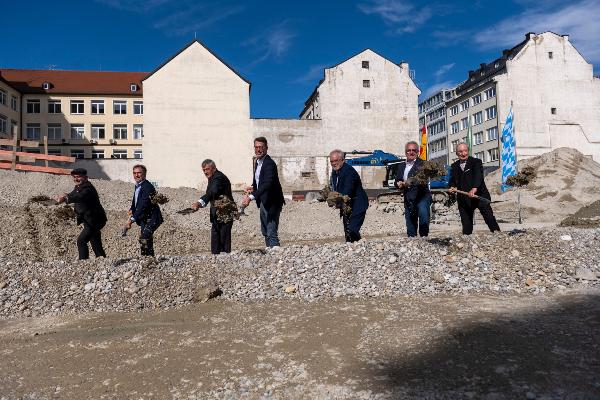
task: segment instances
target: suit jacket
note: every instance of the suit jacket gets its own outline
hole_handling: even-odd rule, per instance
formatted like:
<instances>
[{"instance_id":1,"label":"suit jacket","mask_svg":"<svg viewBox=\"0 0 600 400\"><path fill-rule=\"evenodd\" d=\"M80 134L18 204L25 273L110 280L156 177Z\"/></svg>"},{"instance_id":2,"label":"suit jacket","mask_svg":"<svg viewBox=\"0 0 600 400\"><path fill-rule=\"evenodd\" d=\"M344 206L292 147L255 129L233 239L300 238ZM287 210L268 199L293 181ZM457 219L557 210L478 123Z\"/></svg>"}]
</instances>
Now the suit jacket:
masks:
<instances>
[{"instance_id":1,"label":"suit jacket","mask_svg":"<svg viewBox=\"0 0 600 400\"><path fill-rule=\"evenodd\" d=\"M281 207L285 202L281 185L278 176L278 172L276 164L269 155L265 155L263 161L259 177L259 183L258 187L253 173L253 190L252 194L256 201L257 207L264 203L265 208L268 209ZM256 167L256 163L255 165L254 172Z\"/></svg>"},{"instance_id":2,"label":"suit jacket","mask_svg":"<svg viewBox=\"0 0 600 400\"><path fill-rule=\"evenodd\" d=\"M74 207L77 217L77 224L85 223L95 229L101 229L105 226L107 219L105 211L100 203L99 196L94 186L88 181L87 181L75 187L73 191L67 195L66 204L75 203Z\"/></svg>"},{"instance_id":3,"label":"suit jacket","mask_svg":"<svg viewBox=\"0 0 600 400\"><path fill-rule=\"evenodd\" d=\"M163 222L163 218L160 209L159 205L151 203L151 198L156 192L154 186L149 181L145 180L141 182L141 187L138 195L137 204L135 200L135 190L133 196L130 210L135 221L139 226L142 223L151 223L157 227L159 225Z\"/></svg>"},{"instance_id":4,"label":"suit jacket","mask_svg":"<svg viewBox=\"0 0 600 400\"><path fill-rule=\"evenodd\" d=\"M404 203L406 204L409 202L418 202L425 198L431 197L431 193L428 185L411 184L411 185L403 189L404 193ZM406 166L406 162L400 162L397 167L395 182L404 181L404 173ZM408 178L415 176L423 164L423 160L417 158L413 166L410 170L408 174Z\"/></svg>"},{"instance_id":5,"label":"suit jacket","mask_svg":"<svg viewBox=\"0 0 600 400\"><path fill-rule=\"evenodd\" d=\"M216 170L213 175L208 181L206 192L201 198L205 203L210 203L210 220L212 223L216 222L216 209L214 205L215 200L219 199L219 197L223 195L223 196L227 197L233 201L231 186L229 179L220 170Z\"/></svg>"},{"instance_id":6,"label":"suit jacket","mask_svg":"<svg viewBox=\"0 0 600 400\"><path fill-rule=\"evenodd\" d=\"M451 165L452 173L449 185L460 190L468 192L473 188L477 188L477 195L491 200L490 194L485 184L484 178L482 161L480 159L469 156L465 165L464 172L460 167L460 161L458 160ZM459 204L470 205L473 199L463 195L458 195L457 200Z\"/></svg>"},{"instance_id":7,"label":"suit jacket","mask_svg":"<svg viewBox=\"0 0 600 400\"><path fill-rule=\"evenodd\" d=\"M362 186L362 183L359 175L353 167L344 162L339 171L332 171L330 182L332 190L344 195L348 195L351 199L352 215L355 215L366 212L368 208L368 197Z\"/></svg>"}]
</instances>

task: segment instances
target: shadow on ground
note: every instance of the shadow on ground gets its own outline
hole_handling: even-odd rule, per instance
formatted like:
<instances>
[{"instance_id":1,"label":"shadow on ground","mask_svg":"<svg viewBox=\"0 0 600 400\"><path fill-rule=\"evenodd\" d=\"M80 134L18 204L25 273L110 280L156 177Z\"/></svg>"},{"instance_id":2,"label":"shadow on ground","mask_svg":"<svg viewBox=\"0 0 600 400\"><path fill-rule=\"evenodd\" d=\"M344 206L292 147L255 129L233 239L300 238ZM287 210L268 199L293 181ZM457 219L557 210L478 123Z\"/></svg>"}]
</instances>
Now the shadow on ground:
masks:
<instances>
[{"instance_id":1,"label":"shadow on ground","mask_svg":"<svg viewBox=\"0 0 600 400\"><path fill-rule=\"evenodd\" d=\"M393 393L394 397L499 399L509 398L600 399L600 295L588 295L584 296L564 297L533 312L513 309L509 305L499 313L490 313L491 318L481 318L469 321L469 316L454 315L447 318L463 319L462 324L443 331L427 344L425 349L421 346L393 346L391 353L385 346L374 351L373 358L379 361L374 366L372 362L360 367L371 371L372 379L367 379L369 389ZM399 344L403 340L399 331Z\"/></svg>"}]
</instances>

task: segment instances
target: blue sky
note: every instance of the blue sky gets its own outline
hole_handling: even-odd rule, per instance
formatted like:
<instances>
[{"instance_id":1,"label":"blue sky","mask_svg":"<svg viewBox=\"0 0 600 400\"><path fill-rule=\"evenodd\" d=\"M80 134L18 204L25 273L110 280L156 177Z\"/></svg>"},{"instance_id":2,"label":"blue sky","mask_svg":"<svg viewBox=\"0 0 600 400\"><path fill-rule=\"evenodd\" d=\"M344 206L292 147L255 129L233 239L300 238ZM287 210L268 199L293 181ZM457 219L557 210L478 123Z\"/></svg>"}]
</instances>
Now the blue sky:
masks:
<instances>
[{"instance_id":1,"label":"blue sky","mask_svg":"<svg viewBox=\"0 0 600 400\"><path fill-rule=\"evenodd\" d=\"M546 0L480 1L328 0L281 1L185 0L100 0L8 1L2 3L3 27L0 61L1 68L68 69L127 71L151 71L183 47L196 36L252 83L251 100L251 117L295 118L323 74L323 68L334 65L366 48L370 48L394 62L407 61L416 74L416 83L425 94L438 87L452 85L465 79L468 71L496 58L504 48L510 48L522 40L527 31L566 33L598 74L600 70L600 24L596 22L600 11L600 0L564 1Z\"/></svg>"}]
</instances>

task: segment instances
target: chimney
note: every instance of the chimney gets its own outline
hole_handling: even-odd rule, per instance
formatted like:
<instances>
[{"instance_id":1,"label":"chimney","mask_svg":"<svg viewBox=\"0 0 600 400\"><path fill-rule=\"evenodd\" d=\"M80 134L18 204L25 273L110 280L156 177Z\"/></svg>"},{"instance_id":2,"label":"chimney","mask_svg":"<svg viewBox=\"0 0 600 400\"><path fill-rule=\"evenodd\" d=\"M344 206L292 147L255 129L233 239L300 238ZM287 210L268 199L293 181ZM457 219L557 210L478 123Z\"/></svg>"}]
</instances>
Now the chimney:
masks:
<instances>
[{"instance_id":1,"label":"chimney","mask_svg":"<svg viewBox=\"0 0 600 400\"><path fill-rule=\"evenodd\" d=\"M566 35L562 35L562 37L565 41L569 41L569 36L567 33Z\"/></svg>"},{"instance_id":2,"label":"chimney","mask_svg":"<svg viewBox=\"0 0 600 400\"><path fill-rule=\"evenodd\" d=\"M534 32L528 32L525 36L526 39L529 40L533 39L536 35Z\"/></svg>"}]
</instances>

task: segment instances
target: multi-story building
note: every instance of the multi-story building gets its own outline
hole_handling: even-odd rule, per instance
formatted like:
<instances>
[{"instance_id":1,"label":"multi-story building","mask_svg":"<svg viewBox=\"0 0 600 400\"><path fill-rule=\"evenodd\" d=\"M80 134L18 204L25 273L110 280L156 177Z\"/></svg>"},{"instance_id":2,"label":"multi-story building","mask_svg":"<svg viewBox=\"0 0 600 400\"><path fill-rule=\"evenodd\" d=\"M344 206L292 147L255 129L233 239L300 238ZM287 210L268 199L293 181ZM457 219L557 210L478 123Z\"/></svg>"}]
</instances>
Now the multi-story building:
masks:
<instances>
[{"instance_id":1,"label":"multi-story building","mask_svg":"<svg viewBox=\"0 0 600 400\"><path fill-rule=\"evenodd\" d=\"M0 138L12 138L14 133L18 133L18 128L20 125L20 110L21 94L5 80L0 73Z\"/></svg>"},{"instance_id":2,"label":"multi-story building","mask_svg":"<svg viewBox=\"0 0 600 400\"><path fill-rule=\"evenodd\" d=\"M568 36L546 32L541 34L527 33L525 40L511 49L503 51L502 56L491 62L481 64L478 70L469 72L468 79L456 88L456 97L447 104L447 123L449 130L449 157L451 162L456 159L455 148L458 143L466 140L469 124L472 130L473 142L473 155L483 160L485 167L496 167L500 165L501 146L500 137L507 116L512 106L514 119L513 124L517 148L517 157L521 159L537 155L562 147L571 147L600 162L600 80L593 76L593 66L587 62L571 43Z\"/></svg>"},{"instance_id":3,"label":"multi-story building","mask_svg":"<svg viewBox=\"0 0 600 400\"><path fill-rule=\"evenodd\" d=\"M72 156L78 158L96 159L109 158L142 158L143 116L144 110L141 79L148 73L130 72L111 72L43 70L0 69L0 75L4 80L0 82L0 129L4 118L15 125L19 139L40 141L39 149L27 148L27 152L43 152L46 140L49 154ZM10 112L5 115L2 99L5 95L10 103Z\"/></svg>"},{"instance_id":4,"label":"multi-story building","mask_svg":"<svg viewBox=\"0 0 600 400\"><path fill-rule=\"evenodd\" d=\"M426 125L427 133L427 155L428 159L437 163L444 165L448 163L448 142L446 120L446 103L455 97L455 88L446 88L438 91L420 103L419 104L419 127Z\"/></svg>"}]
</instances>

